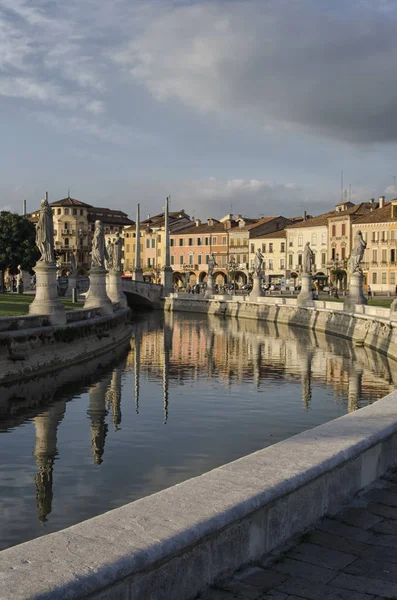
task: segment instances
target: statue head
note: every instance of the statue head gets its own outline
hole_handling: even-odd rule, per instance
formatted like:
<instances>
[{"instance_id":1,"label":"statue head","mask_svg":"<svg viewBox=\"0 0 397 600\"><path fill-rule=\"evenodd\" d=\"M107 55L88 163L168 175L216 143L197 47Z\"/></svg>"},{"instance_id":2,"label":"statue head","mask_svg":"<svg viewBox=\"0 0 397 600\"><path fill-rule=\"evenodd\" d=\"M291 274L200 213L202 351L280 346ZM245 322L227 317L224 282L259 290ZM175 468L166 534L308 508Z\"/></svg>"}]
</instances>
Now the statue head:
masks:
<instances>
[{"instance_id":1,"label":"statue head","mask_svg":"<svg viewBox=\"0 0 397 600\"><path fill-rule=\"evenodd\" d=\"M308 242L310 241L306 242L306 246L310 246L310 242Z\"/></svg>"}]
</instances>

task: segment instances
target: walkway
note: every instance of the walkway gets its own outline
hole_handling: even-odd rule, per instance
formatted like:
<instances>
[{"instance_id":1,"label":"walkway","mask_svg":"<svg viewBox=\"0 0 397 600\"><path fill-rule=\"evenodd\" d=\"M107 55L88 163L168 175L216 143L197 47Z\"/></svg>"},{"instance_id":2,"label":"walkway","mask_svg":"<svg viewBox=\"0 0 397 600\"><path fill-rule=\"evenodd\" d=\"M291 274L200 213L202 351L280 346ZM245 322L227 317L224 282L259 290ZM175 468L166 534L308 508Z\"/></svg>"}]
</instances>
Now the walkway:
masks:
<instances>
[{"instance_id":1,"label":"walkway","mask_svg":"<svg viewBox=\"0 0 397 600\"><path fill-rule=\"evenodd\" d=\"M231 577L200 596L200 600L353 600L397 600L397 470L382 479L364 495L356 497L350 506L332 518L324 518L314 529L300 537L299 542L277 557L269 558L263 563L237 572Z\"/></svg>"}]
</instances>

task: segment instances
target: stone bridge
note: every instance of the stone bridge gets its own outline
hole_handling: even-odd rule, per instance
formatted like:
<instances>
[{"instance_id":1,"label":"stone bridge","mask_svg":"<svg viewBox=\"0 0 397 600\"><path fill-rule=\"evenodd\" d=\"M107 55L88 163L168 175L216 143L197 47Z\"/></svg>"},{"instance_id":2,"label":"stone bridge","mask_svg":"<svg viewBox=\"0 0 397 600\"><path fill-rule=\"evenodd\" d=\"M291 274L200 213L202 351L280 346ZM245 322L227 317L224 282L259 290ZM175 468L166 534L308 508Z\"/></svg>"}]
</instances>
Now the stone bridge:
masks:
<instances>
[{"instance_id":1,"label":"stone bridge","mask_svg":"<svg viewBox=\"0 0 397 600\"><path fill-rule=\"evenodd\" d=\"M158 284L150 283L128 279L122 279L122 290L126 295L128 304L131 308L144 307L159 308L163 306L163 286Z\"/></svg>"}]
</instances>

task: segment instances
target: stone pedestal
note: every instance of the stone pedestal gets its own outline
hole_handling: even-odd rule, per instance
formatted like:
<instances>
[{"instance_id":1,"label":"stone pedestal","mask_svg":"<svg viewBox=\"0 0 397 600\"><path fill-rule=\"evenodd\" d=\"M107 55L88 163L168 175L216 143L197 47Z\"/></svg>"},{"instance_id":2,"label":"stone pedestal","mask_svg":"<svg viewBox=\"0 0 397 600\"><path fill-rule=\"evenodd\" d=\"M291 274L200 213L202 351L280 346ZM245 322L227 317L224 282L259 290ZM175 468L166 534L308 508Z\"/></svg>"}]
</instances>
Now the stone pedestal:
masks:
<instances>
[{"instance_id":1,"label":"stone pedestal","mask_svg":"<svg viewBox=\"0 0 397 600\"><path fill-rule=\"evenodd\" d=\"M90 286L85 300L84 308L100 308L102 314L113 314L113 308L112 303L106 292L106 276L107 272L105 268L99 267L93 267L90 272L89 276L90 282Z\"/></svg>"},{"instance_id":2,"label":"stone pedestal","mask_svg":"<svg viewBox=\"0 0 397 600\"><path fill-rule=\"evenodd\" d=\"M314 302L312 296L312 275L304 273L301 278L302 281L301 286L301 290L297 298L297 306L314 306Z\"/></svg>"},{"instance_id":3,"label":"stone pedestal","mask_svg":"<svg viewBox=\"0 0 397 600\"><path fill-rule=\"evenodd\" d=\"M66 315L65 310L58 296L57 281L56 272L57 274L57 266L53 263L37 262L34 268L36 276L36 291L35 298L29 308L29 314L44 314L49 315L50 323L54 325L61 325L66 324Z\"/></svg>"},{"instance_id":4,"label":"stone pedestal","mask_svg":"<svg viewBox=\"0 0 397 600\"><path fill-rule=\"evenodd\" d=\"M397 321L397 297L392 303L390 309L390 320L393 321Z\"/></svg>"},{"instance_id":5,"label":"stone pedestal","mask_svg":"<svg viewBox=\"0 0 397 600\"><path fill-rule=\"evenodd\" d=\"M26 271L21 271L21 276L23 284L23 291L25 292L31 289L31 279L30 274Z\"/></svg>"},{"instance_id":6,"label":"stone pedestal","mask_svg":"<svg viewBox=\"0 0 397 600\"><path fill-rule=\"evenodd\" d=\"M122 290L122 286L121 273L119 272L110 270L106 277L106 292L108 296L112 302L118 302L121 308L127 308L127 301L124 293Z\"/></svg>"},{"instance_id":7,"label":"stone pedestal","mask_svg":"<svg viewBox=\"0 0 397 600\"><path fill-rule=\"evenodd\" d=\"M174 292L173 281L173 272L172 267L166 266L162 268L161 278L161 282L163 286L163 295L166 296Z\"/></svg>"},{"instance_id":8,"label":"stone pedestal","mask_svg":"<svg viewBox=\"0 0 397 600\"><path fill-rule=\"evenodd\" d=\"M253 279L253 286L252 290L249 295L250 300L256 300L256 299L264 296L265 294L262 287L262 277L260 276L254 276Z\"/></svg>"},{"instance_id":9,"label":"stone pedestal","mask_svg":"<svg viewBox=\"0 0 397 600\"><path fill-rule=\"evenodd\" d=\"M67 289L65 293L65 297L67 297L71 298L72 296L72 291L75 287L77 290L77 279L75 275L73 275L68 277L68 285Z\"/></svg>"},{"instance_id":10,"label":"stone pedestal","mask_svg":"<svg viewBox=\"0 0 397 600\"><path fill-rule=\"evenodd\" d=\"M213 275L208 275L207 278L207 287L205 293L205 297L207 297L212 295L215 293L214 290L214 279Z\"/></svg>"},{"instance_id":11,"label":"stone pedestal","mask_svg":"<svg viewBox=\"0 0 397 600\"><path fill-rule=\"evenodd\" d=\"M132 280L143 282L143 272L141 268L136 268L138 269L134 269L132 273Z\"/></svg>"},{"instance_id":12,"label":"stone pedestal","mask_svg":"<svg viewBox=\"0 0 397 600\"><path fill-rule=\"evenodd\" d=\"M364 295L363 290L363 276L362 272L356 272L351 275L350 282L349 290L347 295L344 300L344 310L348 312L354 311L355 305L365 305L368 303L367 299Z\"/></svg>"}]
</instances>

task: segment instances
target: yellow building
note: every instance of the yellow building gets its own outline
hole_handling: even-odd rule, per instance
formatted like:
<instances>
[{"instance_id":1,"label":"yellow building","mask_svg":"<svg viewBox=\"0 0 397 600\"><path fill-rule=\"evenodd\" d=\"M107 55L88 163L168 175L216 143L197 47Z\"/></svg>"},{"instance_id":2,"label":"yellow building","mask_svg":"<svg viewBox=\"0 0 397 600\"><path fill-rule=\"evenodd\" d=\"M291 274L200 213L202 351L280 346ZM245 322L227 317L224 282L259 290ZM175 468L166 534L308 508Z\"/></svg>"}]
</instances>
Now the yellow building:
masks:
<instances>
[{"instance_id":1,"label":"yellow building","mask_svg":"<svg viewBox=\"0 0 397 600\"><path fill-rule=\"evenodd\" d=\"M104 226L105 235L109 234L122 233L124 227L133 223L123 211L99 207L95 207L75 199L68 197L63 199L50 203L53 214L55 251L60 270L65 275L69 270L71 255L75 255L77 269L80 274L85 274L89 268L90 262L91 243L96 220L101 220ZM31 215L31 221L36 222L40 211L34 211Z\"/></svg>"},{"instance_id":2,"label":"yellow building","mask_svg":"<svg viewBox=\"0 0 397 600\"><path fill-rule=\"evenodd\" d=\"M286 249L286 242L287 234L285 229L283 230L256 236L250 239L250 251L249 256L250 270L253 271L255 255L258 249L261 251L264 257L263 267L264 281L270 284L283 284L286 276L286 258L287 254Z\"/></svg>"},{"instance_id":3,"label":"yellow building","mask_svg":"<svg viewBox=\"0 0 397 600\"><path fill-rule=\"evenodd\" d=\"M370 285L372 292L385 293L395 293L397 282L397 198L384 205L381 198L380 206L368 214L355 221L352 228L354 237L357 230L361 230L363 237L367 244L364 255L362 267L365 279L365 285Z\"/></svg>"}]
</instances>

